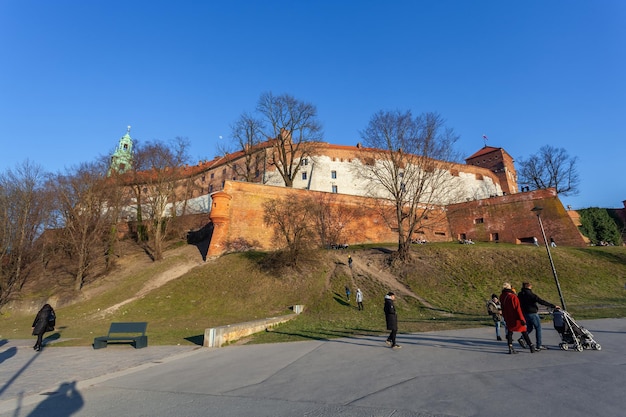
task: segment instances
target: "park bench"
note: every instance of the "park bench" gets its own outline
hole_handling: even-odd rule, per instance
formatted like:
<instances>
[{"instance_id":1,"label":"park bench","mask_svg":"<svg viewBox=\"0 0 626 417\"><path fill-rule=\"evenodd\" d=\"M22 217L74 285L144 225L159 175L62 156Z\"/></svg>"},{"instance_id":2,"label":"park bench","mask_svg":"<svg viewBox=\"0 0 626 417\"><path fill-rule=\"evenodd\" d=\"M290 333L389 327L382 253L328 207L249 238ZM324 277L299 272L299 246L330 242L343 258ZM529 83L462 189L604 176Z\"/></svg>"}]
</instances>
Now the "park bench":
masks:
<instances>
[{"instance_id":1,"label":"park bench","mask_svg":"<svg viewBox=\"0 0 626 417\"><path fill-rule=\"evenodd\" d=\"M110 326L107 336L95 337L93 345L94 349L106 348L109 342L132 343L136 349L146 347L148 342L146 334L147 322L113 322Z\"/></svg>"}]
</instances>

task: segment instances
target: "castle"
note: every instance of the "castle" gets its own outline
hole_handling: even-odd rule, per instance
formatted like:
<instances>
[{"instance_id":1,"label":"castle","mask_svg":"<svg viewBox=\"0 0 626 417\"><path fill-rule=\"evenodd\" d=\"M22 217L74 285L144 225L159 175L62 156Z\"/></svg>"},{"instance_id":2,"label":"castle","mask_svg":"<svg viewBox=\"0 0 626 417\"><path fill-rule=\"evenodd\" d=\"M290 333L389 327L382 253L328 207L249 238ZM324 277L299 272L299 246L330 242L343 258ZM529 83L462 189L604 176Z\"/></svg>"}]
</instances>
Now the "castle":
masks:
<instances>
[{"instance_id":1,"label":"castle","mask_svg":"<svg viewBox=\"0 0 626 417\"><path fill-rule=\"evenodd\" d=\"M363 181L353 168L365 163L372 151L359 145L350 146L316 143L314 154L297 161L299 168L292 187L285 187L285 183L274 167L267 163L268 153L272 151L272 140L247 149L182 168L176 190L177 202L169 205L167 215L192 215L199 216L211 222L212 236L207 255L218 255L226 250L227 242L239 239L258 242L262 249L276 249L271 228L263 223L263 202L279 197L292 198L305 195L322 197L332 195L334 203L348 207L359 207L363 213L355 224L346 227L344 244L398 241L393 227L380 218L373 208L377 195L363 186ZM533 207L541 206L546 233L563 245L585 246L584 239L552 189L519 193L513 158L502 148L484 146L462 164L442 161L440 168L459 192L450 195L439 207L442 216L416 232L419 240L436 241L471 240L491 242L530 243L536 235L541 237ZM129 221L134 220L131 205L125 214ZM128 132L119 142L131 140Z\"/></svg>"}]
</instances>

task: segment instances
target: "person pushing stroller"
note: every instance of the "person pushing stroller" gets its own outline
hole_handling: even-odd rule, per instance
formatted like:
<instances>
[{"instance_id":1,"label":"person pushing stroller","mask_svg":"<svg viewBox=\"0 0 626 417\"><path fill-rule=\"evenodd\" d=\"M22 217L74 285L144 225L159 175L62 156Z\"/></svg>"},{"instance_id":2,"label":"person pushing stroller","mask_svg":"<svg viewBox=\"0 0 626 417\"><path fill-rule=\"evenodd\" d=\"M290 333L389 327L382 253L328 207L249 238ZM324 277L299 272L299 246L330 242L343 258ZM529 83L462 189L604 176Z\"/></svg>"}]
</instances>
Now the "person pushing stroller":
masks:
<instances>
[{"instance_id":1,"label":"person pushing stroller","mask_svg":"<svg viewBox=\"0 0 626 417\"><path fill-rule=\"evenodd\" d=\"M538 351L547 349L542 343L542 336L541 319L538 313L538 304L557 310L561 307L542 299L532 291L532 284L529 282L522 282L522 289L518 295L519 300L526 323L528 335L534 331L535 331L536 347L537 352ZM517 342L525 349L527 346L524 340L520 338Z\"/></svg>"}]
</instances>

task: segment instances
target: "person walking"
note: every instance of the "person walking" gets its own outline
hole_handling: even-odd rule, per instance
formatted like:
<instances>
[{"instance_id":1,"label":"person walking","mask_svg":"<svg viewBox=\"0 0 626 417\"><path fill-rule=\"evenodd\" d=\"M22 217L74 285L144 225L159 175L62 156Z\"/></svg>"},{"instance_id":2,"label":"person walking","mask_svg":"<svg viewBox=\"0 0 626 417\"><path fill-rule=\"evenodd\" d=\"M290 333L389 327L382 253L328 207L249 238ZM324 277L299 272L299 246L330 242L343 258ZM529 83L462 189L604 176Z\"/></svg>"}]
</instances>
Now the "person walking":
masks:
<instances>
[{"instance_id":1,"label":"person walking","mask_svg":"<svg viewBox=\"0 0 626 417\"><path fill-rule=\"evenodd\" d=\"M358 308L359 311L363 310L363 295L360 289L358 288L357 288L355 296Z\"/></svg>"},{"instance_id":2,"label":"person walking","mask_svg":"<svg viewBox=\"0 0 626 417\"><path fill-rule=\"evenodd\" d=\"M352 255L348 255L348 263L350 268L352 269L353 260L351 256Z\"/></svg>"},{"instance_id":3,"label":"person walking","mask_svg":"<svg viewBox=\"0 0 626 417\"><path fill-rule=\"evenodd\" d=\"M401 346L396 343L396 337L398 328L396 311L394 303L395 299L395 295L393 292L389 292L385 295L384 302L384 310L386 321L386 328L391 331L386 341L386 343L392 348L400 348Z\"/></svg>"},{"instance_id":4,"label":"person walking","mask_svg":"<svg viewBox=\"0 0 626 417\"><path fill-rule=\"evenodd\" d=\"M529 282L522 282L522 289L518 295L522 311L524 315L527 327L528 335L535 330L536 350L539 351L546 348L542 343L542 338L541 319L538 313L538 304L540 304L553 309L558 309L561 307L542 299L532 292L532 284Z\"/></svg>"},{"instance_id":5,"label":"person walking","mask_svg":"<svg viewBox=\"0 0 626 417\"><path fill-rule=\"evenodd\" d=\"M503 327L506 331L506 324L502 315L502 310L500 302L496 294L492 294L490 299L487 303L487 308L488 312L491 316L494 322L496 335L496 339L500 341L502 340L500 332L500 328Z\"/></svg>"},{"instance_id":6,"label":"person walking","mask_svg":"<svg viewBox=\"0 0 626 417\"><path fill-rule=\"evenodd\" d=\"M502 292L500 296L500 300L502 308L502 313L506 323L507 331L506 337L507 339L509 354L514 354L518 353L513 347L513 332L522 332L522 338L530 347L531 353L535 353L535 347L531 342L527 332L526 323L524 316L522 312L519 300L512 288L510 283L506 282L503 286Z\"/></svg>"},{"instance_id":7,"label":"person walking","mask_svg":"<svg viewBox=\"0 0 626 417\"><path fill-rule=\"evenodd\" d=\"M53 309L49 304L45 304L39 311L36 316L33 322L32 327L32 335L37 337L36 344L32 347L36 351L40 351L42 347L42 341L44 333L49 331L53 331L54 329L56 318L55 313Z\"/></svg>"},{"instance_id":8,"label":"person walking","mask_svg":"<svg viewBox=\"0 0 626 417\"><path fill-rule=\"evenodd\" d=\"M346 285L345 288L346 297L349 304L350 300L350 296L351 292L349 286Z\"/></svg>"}]
</instances>

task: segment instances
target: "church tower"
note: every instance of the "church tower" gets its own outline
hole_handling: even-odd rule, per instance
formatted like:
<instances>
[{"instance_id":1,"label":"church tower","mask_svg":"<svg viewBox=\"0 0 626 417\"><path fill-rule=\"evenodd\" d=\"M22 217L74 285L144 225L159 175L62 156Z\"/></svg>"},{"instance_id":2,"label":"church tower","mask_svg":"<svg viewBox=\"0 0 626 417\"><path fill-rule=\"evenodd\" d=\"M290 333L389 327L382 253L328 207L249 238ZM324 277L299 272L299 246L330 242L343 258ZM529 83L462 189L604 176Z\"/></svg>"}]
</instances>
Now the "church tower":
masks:
<instances>
[{"instance_id":1,"label":"church tower","mask_svg":"<svg viewBox=\"0 0 626 417\"><path fill-rule=\"evenodd\" d=\"M466 164L473 165L489 169L496 174L500 181L501 188L505 194L513 194L518 192L517 177L513 158L502 148L498 148L485 145L484 147L466 159Z\"/></svg>"},{"instance_id":2,"label":"church tower","mask_svg":"<svg viewBox=\"0 0 626 417\"><path fill-rule=\"evenodd\" d=\"M128 126L126 135L122 136L120 140L117 148L111 157L111 161L109 170L108 175L110 176L113 171L119 173L123 173L131 169L132 165L132 139L130 135L130 131L131 127Z\"/></svg>"}]
</instances>

